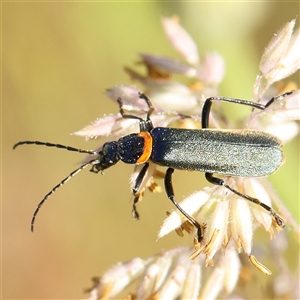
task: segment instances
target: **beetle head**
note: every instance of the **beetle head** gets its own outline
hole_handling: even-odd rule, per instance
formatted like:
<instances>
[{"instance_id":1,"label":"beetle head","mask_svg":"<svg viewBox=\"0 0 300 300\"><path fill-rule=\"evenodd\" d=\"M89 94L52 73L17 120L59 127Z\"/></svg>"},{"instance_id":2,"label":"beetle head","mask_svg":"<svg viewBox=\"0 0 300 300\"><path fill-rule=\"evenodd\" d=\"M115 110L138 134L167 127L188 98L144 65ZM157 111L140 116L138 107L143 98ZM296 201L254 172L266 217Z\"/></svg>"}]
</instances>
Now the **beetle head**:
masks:
<instances>
[{"instance_id":1,"label":"beetle head","mask_svg":"<svg viewBox=\"0 0 300 300\"><path fill-rule=\"evenodd\" d=\"M101 152L100 150L98 156L94 162L92 167L90 171L96 173L97 173L106 169L116 164L120 159L118 153L118 146L117 142L108 142L103 145Z\"/></svg>"}]
</instances>

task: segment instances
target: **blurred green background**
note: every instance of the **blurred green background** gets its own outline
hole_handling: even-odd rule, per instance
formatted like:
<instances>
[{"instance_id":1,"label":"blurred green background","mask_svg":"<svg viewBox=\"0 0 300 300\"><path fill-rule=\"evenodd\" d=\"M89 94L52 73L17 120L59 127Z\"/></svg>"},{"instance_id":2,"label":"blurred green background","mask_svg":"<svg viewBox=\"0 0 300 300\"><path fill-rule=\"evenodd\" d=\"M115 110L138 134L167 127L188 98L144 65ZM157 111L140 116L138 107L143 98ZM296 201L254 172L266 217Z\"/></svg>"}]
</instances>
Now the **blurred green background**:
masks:
<instances>
[{"instance_id":1,"label":"blurred green background","mask_svg":"<svg viewBox=\"0 0 300 300\"><path fill-rule=\"evenodd\" d=\"M164 35L160 21L161 16L178 15L184 27L196 41L201 54L208 50L216 50L224 57L227 66L226 76L220 91L221 95L238 98L251 99L260 56L273 34L287 22L299 15L299 2L203 3L165 2L73 2L2 2L2 227L2 298L53 299L77 299L83 297L83 289L90 286L90 278L94 275L100 275L113 264L136 257L146 258L160 251L192 242L190 237L182 239L172 234L155 243L157 233L165 217L165 211L173 208L164 193L157 195L148 192L139 206L141 221L132 220L129 183L132 167L121 163L106 172L105 176L95 175L85 171L74 178L47 201L38 215L34 235L30 231L30 221L37 204L49 190L73 170L84 156L79 154L50 148L34 146L24 146L12 151L12 145L21 140L39 140L59 143L87 149L92 149L100 145L102 141L91 141L87 143L84 139L70 135L105 114L117 113L118 109L104 94L104 90L116 84L131 84L130 80L122 70L124 66L134 66L139 52L154 53L179 57L173 50ZM297 219L299 208L299 139L284 147L287 163L270 178L278 193ZM178 200L205 185L203 174L192 172L176 172L174 176L175 192ZM299 84L299 73L292 78Z\"/></svg>"}]
</instances>

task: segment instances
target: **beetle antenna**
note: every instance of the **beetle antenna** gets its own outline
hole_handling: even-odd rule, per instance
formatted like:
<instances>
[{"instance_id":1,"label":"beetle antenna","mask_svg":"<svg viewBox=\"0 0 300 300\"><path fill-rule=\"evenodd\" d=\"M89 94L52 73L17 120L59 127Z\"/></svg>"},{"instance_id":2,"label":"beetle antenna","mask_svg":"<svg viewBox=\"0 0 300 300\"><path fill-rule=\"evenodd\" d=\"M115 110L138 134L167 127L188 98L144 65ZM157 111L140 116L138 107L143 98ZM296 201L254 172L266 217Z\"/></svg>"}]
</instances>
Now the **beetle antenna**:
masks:
<instances>
[{"instance_id":1,"label":"beetle antenna","mask_svg":"<svg viewBox=\"0 0 300 300\"><path fill-rule=\"evenodd\" d=\"M57 189L63 185L70 179L90 165L94 165L99 163L99 161L100 160L96 159L94 160L93 160L84 164L72 172L58 184L54 187L52 189L49 193L45 195L38 205L33 215L31 222L31 230L33 233L34 229L34 225L36 217L41 207L44 203Z\"/></svg>"},{"instance_id":2,"label":"beetle antenna","mask_svg":"<svg viewBox=\"0 0 300 300\"><path fill-rule=\"evenodd\" d=\"M28 144L28 145L32 144L37 145L43 145L49 147L53 147L63 149L67 149L65 150L77 152L84 153L92 155L98 155L99 153L98 151L92 150L84 150L72 147L59 144L51 143L47 142L35 141L23 141L16 143L13 147L13 149L21 145Z\"/></svg>"}]
</instances>

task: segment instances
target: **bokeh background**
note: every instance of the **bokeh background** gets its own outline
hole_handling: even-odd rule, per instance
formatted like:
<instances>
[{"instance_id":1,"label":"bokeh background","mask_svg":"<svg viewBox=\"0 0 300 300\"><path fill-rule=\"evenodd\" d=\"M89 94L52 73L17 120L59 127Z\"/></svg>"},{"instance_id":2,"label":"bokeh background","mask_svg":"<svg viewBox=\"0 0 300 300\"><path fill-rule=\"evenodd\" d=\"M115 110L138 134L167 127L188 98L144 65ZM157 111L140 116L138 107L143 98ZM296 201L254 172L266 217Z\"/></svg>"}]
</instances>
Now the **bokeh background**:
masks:
<instances>
[{"instance_id":1,"label":"bokeh background","mask_svg":"<svg viewBox=\"0 0 300 300\"><path fill-rule=\"evenodd\" d=\"M73 170L84 156L79 154L51 148L32 146L24 146L12 151L12 145L21 140L37 140L55 142L82 148L92 149L100 145L101 141L86 141L82 138L69 135L105 114L116 113L119 108L103 94L106 89L116 84L131 84L130 78L122 70L124 66L136 67L139 52L153 53L178 57L165 37L160 22L161 16L179 15L182 24L196 41L201 54L209 50L217 50L226 60L226 75L219 94L230 97L251 99L260 56L273 34L287 22L299 15L299 2L200 3L168 2L2 2L2 189L2 299L79 299L84 297L83 290L91 285L90 278L95 275L100 275L113 264L137 257L147 258L155 253L181 245L190 245L193 240L189 237L182 239L172 234L155 243L157 233L167 211L173 208L164 193L158 195L147 192L139 208L142 220L134 221L131 216L131 195L128 184L132 167L121 163L106 172L104 177L84 171L70 181L46 202L38 216L34 233L30 233L30 221L37 204L48 191ZM297 220L299 212L299 140L295 140L284 147L287 160L284 166L270 178L278 193ZM175 191L178 199L206 185L203 174L197 173L176 172L174 178ZM299 73L291 79L299 84Z\"/></svg>"}]
</instances>

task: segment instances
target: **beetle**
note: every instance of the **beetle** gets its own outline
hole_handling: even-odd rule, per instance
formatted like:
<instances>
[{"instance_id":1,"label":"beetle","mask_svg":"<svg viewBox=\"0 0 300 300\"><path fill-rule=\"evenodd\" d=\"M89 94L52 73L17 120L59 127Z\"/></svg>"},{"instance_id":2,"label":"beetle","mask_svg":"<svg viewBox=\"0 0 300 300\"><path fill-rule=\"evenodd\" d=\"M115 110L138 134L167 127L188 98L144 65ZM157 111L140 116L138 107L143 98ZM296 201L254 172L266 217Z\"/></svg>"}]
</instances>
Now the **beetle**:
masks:
<instances>
[{"instance_id":1,"label":"beetle","mask_svg":"<svg viewBox=\"0 0 300 300\"><path fill-rule=\"evenodd\" d=\"M144 100L148 107L146 119L134 115L126 114L124 110L121 98L117 99L122 117L139 120L140 132L127 135L116 141L106 142L100 151L84 150L64 145L37 141L24 141L16 143L13 148L26 144L44 145L97 156L96 158L82 165L72 172L51 190L39 203L33 215L31 223L31 231L33 231L35 219L41 207L48 197L52 194L61 186L78 173L87 167L92 166L90 171L94 173L100 172L114 165L120 160L128 164L143 164L132 189L134 197L133 206L133 217L139 218L136 207L139 197L139 189L149 166L149 161L161 166L168 167L164 180L165 189L168 197L176 207L196 228L198 241L202 241L203 231L200 224L191 216L182 209L175 199L172 182L172 175L175 169L205 172L206 179L212 184L222 186L239 196L264 208L273 218L279 227L285 227L284 220L269 206L257 199L245 194L241 193L227 184L223 179L213 176L216 174L240 177L260 177L270 175L279 168L283 160L282 145L281 141L272 135L261 131L245 129L209 129L209 115L213 101L224 101L249 106L255 109L264 110L277 99L285 97L295 92L291 91L270 99L265 105L245 100L223 97L211 97L205 100L202 111L201 129L186 129L154 127L150 118L154 110L152 103L143 93L138 94L140 98Z\"/></svg>"}]
</instances>

